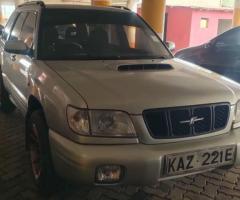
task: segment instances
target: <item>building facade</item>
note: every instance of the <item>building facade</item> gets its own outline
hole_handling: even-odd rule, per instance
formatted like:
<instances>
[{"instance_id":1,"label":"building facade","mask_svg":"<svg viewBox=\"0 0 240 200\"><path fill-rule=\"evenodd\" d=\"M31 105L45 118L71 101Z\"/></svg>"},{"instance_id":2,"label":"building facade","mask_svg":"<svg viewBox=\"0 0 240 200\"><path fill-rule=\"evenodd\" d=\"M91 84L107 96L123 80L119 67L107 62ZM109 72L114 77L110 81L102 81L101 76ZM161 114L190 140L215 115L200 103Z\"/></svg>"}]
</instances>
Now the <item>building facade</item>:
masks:
<instances>
[{"instance_id":1,"label":"building facade","mask_svg":"<svg viewBox=\"0 0 240 200\"><path fill-rule=\"evenodd\" d=\"M167 6L166 17L166 40L173 41L176 45L176 50L177 50L191 46L196 46L207 42L216 36L232 28L233 9L219 9L207 8L209 9L203 8L191 7L171 6Z\"/></svg>"},{"instance_id":2,"label":"building facade","mask_svg":"<svg viewBox=\"0 0 240 200\"><path fill-rule=\"evenodd\" d=\"M193 7L210 8L216 8L214 9L225 8L232 8L234 5L234 0L167 0L167 5L170 6L176 6Z\"/></svg>"}]
</instances>

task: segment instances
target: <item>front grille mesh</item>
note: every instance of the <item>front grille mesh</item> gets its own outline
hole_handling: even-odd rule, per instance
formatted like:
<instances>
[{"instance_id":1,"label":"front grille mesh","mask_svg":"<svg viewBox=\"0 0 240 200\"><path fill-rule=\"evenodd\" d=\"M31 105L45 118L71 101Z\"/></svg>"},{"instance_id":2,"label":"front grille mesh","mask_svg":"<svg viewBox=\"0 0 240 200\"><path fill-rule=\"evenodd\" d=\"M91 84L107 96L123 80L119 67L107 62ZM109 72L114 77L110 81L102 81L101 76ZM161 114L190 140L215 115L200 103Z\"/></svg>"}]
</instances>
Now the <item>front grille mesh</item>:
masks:
<instances>
[{"instance_id":1,"label":"front grille mesh","mask_svg":"<svg viewBox=\"0 0 240 200\"><path fill-rule=\"evenodd\" d=\"M222 127L224 127L226 123L226 122L228 119L228 115L225 114L229 112L229 106L225 105L226 106L216 106L214 111L215 113L215 118L214 129L219 130L217 129L222 129Z\"/></svg>"},{"instance_id":2,"label":"front grille mesh","mask_svg":"<svg viewBox=\"0 0 240 200\"><path fill-rule=\"evenodd\" d=\"M143 112L144 119L149 130L153 138L160 139L166 139L195 136L209 133L217 131L224 129L227 125L229 119L230 109L230 104L224 103L220 104L202 105L196 106L180 107L161 109L157 109L147 110Z\"/></svg>"}]
</instances>

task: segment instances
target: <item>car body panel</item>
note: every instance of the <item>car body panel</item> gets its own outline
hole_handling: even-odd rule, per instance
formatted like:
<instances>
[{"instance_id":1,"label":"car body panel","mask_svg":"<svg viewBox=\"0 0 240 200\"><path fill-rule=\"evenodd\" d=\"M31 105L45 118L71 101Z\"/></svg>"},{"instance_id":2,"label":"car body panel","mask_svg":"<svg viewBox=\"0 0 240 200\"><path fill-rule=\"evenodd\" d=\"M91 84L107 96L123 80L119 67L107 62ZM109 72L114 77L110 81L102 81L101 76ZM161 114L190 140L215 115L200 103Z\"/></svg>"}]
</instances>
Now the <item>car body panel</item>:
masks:
<instances>
[{"instance_id":1,"label":"car body panel","mask_svg":"<svg viewBox=\"0 0 240 200\"><path fill-rule=\"evenodd\" d=\"M237 149L236 152L237 154L235 162L235 166L240 164L240 157L238 156L240 152L240 128L229 132L228 134L207 138L200 139L196 141L188 141L169 144L151 145L136 144L128 145L114 145L114 152L111 145L78 145L60 136L57 132L51 131L49 135L52 152L53 161L59 174L66 179L83 184L95 184L95 172L96 168L104 164L122 164L125 168L127 170L125 175L119 184L146 185L151 185L155 184L159 181L166 179L167 178L162 176L163 161L165 156L176 152L181 153L205 149L210 149L215 147L219 147L227 145L236 145ZM166 177L169 179L177 178L179 176ZM206 170L212 170L211 168Z\"/></svg>"},{"instance_id":2,"label":"car body panel","mask_svg":"<svg viewBox=\"0 0 240 200\"><path fill-rule=\"evenodd\" d=\"M4 41L0 41L1 59L1 69L4 85L9 93L12 100L28 119L29 99L34 98L40 103L45 115L46 121L49 128L49 142L54 166L59 175L65 178L79 182L91 184L95 183L95 173L98 166L106 164L117 164L126 167L126 175L121 183L128 184L154 184L161 179L162 160L167 154L205 149L218 146L237 145L236 165L240 163L240 140L239 129L233 130L232 126L235 115L236 104L240 98L240 87L237 83L196 65L177 59L97 60L68 60L50 61L38 59L38 31L40 27L38 17L34 42L36 50L32 56L26 55L15 55L15 61L10 53L4 52ZM143 117L143 111L149 109L199 105L217 103L227 103L231 107L228 123L223 130L197 136L168 139L154 139L150 134ZM128 113L135 128L137 137L133 138L101 137L84 136L74 132L68 125L67 112L68 105L80 109L120 110ZM171 69L138 70L118 71L118 67L122 65L137 65L140 64L160 64L170 65ZM105 10L113 12L130 12L121 9L96 7L60 6L48 6L54 9L71 8ZM41 16L40 4L35 6L18 7L16 12L27 11L37 12Z\"/></svg>"},{"instance_id":3,"label":"car body panel","mask_svg":"<svg viewBox=\"0 0 240 200\"><path fill-rule=\"evenodd\" d=\"M177 60L151 61L153 60L133 61L125 61L68 61L64 62L60 61L46 61L47 65L55 71L78 92L84 97L90 109L109 109L122 110L132 114L142 114L143 110L154 108L173 107L177 106L196 105L218 102L227 102L234 104L237 99L234 92L227 86L226 81L216 77L215 78L202 70L198 70L197 66L191 68L188 63L183 63ZM130 65L136 63L141 64L156 63L170 64L174 69L166 70L158 70L118 71L116 67L126 64Z\"/></svg>"}]
</instances>

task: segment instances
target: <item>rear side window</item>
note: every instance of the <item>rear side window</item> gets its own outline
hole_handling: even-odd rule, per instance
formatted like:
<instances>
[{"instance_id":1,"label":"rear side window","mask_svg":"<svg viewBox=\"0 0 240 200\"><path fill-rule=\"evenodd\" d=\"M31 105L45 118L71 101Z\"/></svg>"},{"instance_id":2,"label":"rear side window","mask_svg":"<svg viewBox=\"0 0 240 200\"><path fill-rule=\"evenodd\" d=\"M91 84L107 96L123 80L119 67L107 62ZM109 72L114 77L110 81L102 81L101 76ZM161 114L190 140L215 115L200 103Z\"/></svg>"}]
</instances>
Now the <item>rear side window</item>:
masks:
<instances>
[{"instance_id":1,"label":"rear side window","mask_svg":"<svg viewBox=\"0 0 240 200\"><path fill-rule=\"evenodd\" d=\"M9 19L5 27L2 35L2 39L5 41L7 40L13 25L15 21L18 14L17 12L14 12Z\"/></svg>"},{"instance_id":2,"label":"rear side window","mask_svg":"<svg viewBox=\"0 0 240 200\"><path fill-rule=\"evenodd\" d=\"M27 14L28 13L24 12L22 13L18 16L18 17L16 22L12 30L9 40L19 40L20 38L20 36L23 24L26 18Z\"/></svg>"},{"instance_id":3,"label":"rear side window","mask_svg":"<svg viewBox=\"0 0 240 200\"><path fill-rule=\"evenodd\" d=\"M34 33L36 24L37 15L34 13L29 13L23 25L22 30L20 36L20 40L24 41L24 42L28 47L29 49L32 48L33 44Z\"/></svg>"},{"instance_id":4,"label":"rear side window","mask_svg":"<svg viewBox=\"0 0 240 200\"><path fill-rule=\"evenodd\" d=\"M240 45L240 29L236 29L236 30L230 32L223 35L217 40L216 45L216 46L220 47L229 46L233 46Z\"/></svg>"}]
</instances>

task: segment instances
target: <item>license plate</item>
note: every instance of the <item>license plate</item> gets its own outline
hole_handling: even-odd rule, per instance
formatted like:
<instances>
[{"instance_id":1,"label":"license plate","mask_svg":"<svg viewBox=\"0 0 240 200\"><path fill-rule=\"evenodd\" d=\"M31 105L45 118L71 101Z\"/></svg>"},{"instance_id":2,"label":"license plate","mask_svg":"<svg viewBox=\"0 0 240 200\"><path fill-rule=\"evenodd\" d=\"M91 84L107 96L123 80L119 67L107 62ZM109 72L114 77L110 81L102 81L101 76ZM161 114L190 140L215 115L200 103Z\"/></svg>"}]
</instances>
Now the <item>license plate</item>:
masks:
<instances>
[{"instance_id":1,"label":"license plate","mask_svg":"<svg viewBox=\"0 0 240 200\"><path fill-rule=\"evenodd\" d=\"M236 146L231 145L233 146L220 147L212 149L202 150L197 151L178 154L167 155L165 160L164 167L164 175L167 176L177 175L195 171L213 168L226 165L230 165L234 163L235 157Z\"/></svg>"}]
</instances>

